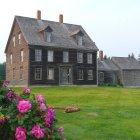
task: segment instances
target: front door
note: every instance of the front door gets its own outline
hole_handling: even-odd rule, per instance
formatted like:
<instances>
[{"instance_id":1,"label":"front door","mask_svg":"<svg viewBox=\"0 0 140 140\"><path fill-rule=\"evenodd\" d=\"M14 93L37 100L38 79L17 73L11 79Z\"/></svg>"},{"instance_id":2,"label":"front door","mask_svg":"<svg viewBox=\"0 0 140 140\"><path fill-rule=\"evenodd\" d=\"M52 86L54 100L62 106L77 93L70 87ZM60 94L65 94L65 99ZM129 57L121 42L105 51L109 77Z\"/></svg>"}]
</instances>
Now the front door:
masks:
<instances>
[{"instance_id":1,"label":"front door","mask_svg":"<svg viewBox=\"0 0 140 140\"><path fill-rule=\"evenodd\" d=\"M72 68L70 67L60 67L60 84L66 85L71 84L72 84Z\"/></svg>"}]
</instances>

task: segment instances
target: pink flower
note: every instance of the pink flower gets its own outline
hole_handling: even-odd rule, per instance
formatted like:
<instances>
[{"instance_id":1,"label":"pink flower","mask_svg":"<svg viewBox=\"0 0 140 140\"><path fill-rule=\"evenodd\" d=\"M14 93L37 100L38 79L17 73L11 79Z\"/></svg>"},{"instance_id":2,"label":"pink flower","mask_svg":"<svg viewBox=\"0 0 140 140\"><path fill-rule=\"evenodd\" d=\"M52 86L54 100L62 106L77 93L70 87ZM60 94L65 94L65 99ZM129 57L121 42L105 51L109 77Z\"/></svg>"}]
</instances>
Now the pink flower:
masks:
<instances>
[{"instance_id":1,"label":"pink flower","mask_svg":"<svg viewBox=\"0 0 140 140\"><path fill-rule=\"evenodd\" d=\"M9 86L10 85L8 81L4 80L6 81L4 81L2 86L5 87Z\"/></svg>"},{"instance_id":2,"label":"pink flower","mask_svg":"<svg viewBox=\"0 0 140 140\"><path fill-rule=\"evenodd\" d=\"M10 102L14 97L15 95L14 91L10 91L7 93L7 97Z\"/></svg>"},{"instance_id":3,"label":"pink flower","mask_svg":"<svg viewBox=\"0 0 140 140\"><path fill-rule=\"evenodd\" d=\"M32 129L31 133L37 138L43 138L44 136L44 132L45 134L44 129L41 129L40 126L36 125L35 125Z\"/></svg>"},{"instance_id":4,"label":"pink flower","mask_svg":"<svg viewBox=\"0 0 140 140\"><path fill-rule=\"evenodd\" d=\"M40 103L40 110L46 110L47 108L45 104L46 103Z\"/></svg>"},{"instance_id":5,"label":"pink flower","mask_svg":"<svg viewBox=\"0 0 140 140\"><path fill-rule=\"evenodd\" d=\"M22 92L24 94L25 93L30 94L30 89L27 87L25 87Z\"/></svg>"},{"instance_id":6,"label":"pink flower","mask_svg":"<svg viewBox=\"0 0 140 140\"><path fill-rule=\"evenodd\" d=\"M27 110L30 110L32 106L30 102L28 101L22 100L21 102L20 100L17 107L20 113L25 113L29 111Z\"/></svg>"},{"instance_id":7,"label":"pink flower","mask_svg":"<svg viewBox=\"0 0 140 140\"><path fill-rule=\"evenodd\" d=\"M3 124L5 122L5 118L3 117L4 118L0 118L0 124Z\"/></svg>"},{"instance_id":8,"label":"pink flower","mask_svg":"<svg viewBox=\"0 0 140 140\"><path fill-rule=\"evenodd\" d=\"M61 135L63 134L64 128L62 127L61 126L58 130Z\"/></svg>"},{"instance_id":9,"label":"pink flower","mask_svg":"<svg viewBox=\"0 0 140 140\"><path fill-rule=\"evenodd\" d=\"M38 94L36 98L38 102L44 102L44 99L42 95L40 93L39 96Z\"/></svg>"},{"instance_id":10,"label":"pink flower","mask_svg":"<svg viewBox=\"0 0 140 140\"><path fill-rule=\"evenodd\" d=\"M15 136L17 140L26 140L26 129L25 129L20 126L16 128L16 131Z\"/></svg>"}]
</instances>

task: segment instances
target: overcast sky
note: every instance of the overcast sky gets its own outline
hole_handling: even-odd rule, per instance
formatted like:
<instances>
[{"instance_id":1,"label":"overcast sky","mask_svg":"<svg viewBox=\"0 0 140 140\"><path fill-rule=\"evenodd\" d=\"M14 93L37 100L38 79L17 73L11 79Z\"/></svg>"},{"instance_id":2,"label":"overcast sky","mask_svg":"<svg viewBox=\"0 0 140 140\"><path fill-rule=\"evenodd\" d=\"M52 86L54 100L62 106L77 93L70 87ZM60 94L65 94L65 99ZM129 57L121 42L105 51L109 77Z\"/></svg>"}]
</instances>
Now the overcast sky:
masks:
<instances>
[{"instance_id":1,"label":"overcast sky","mask_svg":"<svg viewBox=\"0 0 140 140\"><path fill-rule=\"evenodd\" d=\"M0 53L0 62L5 62L5 56L4 52L5 48L9 35L10 30L13 22L14 16L17 15L35 18L37 10L41 10L42 14L42 19L52 20L54 21L58 21L58 16L60 13L64 15L64 22L69 23L82 25L85 30L96 44L99 49L104 51L104 54L107 54L107 56L122 56L127 57L129 53L134 53L136 58L140 52L140 0L3 0L0 5L0 48L1 46Z\"/></svg>"}]
</instances>

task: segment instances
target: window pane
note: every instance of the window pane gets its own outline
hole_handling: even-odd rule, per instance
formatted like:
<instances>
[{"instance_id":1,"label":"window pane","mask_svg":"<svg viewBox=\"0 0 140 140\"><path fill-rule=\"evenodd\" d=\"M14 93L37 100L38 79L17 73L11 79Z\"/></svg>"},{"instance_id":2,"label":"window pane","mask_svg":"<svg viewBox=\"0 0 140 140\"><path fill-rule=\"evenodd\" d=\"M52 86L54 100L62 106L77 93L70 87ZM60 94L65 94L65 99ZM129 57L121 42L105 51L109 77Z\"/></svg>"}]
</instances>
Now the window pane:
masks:
<instances>
[{"instance_id":1,"label":"window pane","mask_svg":"<svg viewBox=\"0 0 140 140\"><path fill-rule=\"evenodd\" d=\"M66 51L64 51L63 54L63 62L69 62L69 53Z\"/></svg>"},{"instance_id":2,"label":"window pane","mask_svg":"<svg viewBox=\"0 0 140 140\"><path fill-rule=\"evenodd\" d=\"M35 49L35 61L41 61L42 57L42 50L40 49Z\"/></svg>"},{"instance_id":3,"label":"window pane","mask_svg":"<svg viewBox=\"0 0 140 140\"><path fill-rule=\"evenodd\" d=\"M82 45L82 36L78 35L77 38L77 43L78 45Z\"/></svg>"},{"instance_id":4,"label":"window pane","mask_svg":"<svg viewBox=\"0 0 140 140\"><path fill-rule=\"evenodd\" d=\"M93 80L93 70L88 70L88 80Z\"/></svg>"},{"instance_id":5,"label":"window pane","mask_svg":"<svg viewBox=\"0 0 140 140\"><path fill-rule=\"evenodd\" d=\"M13 45L15 48L15 35L13 38Z\"/></svg>"},{"instance_id":6,"label":"window pane","mask_svg":"<svg viewBox=\"0 0 140 140\"><path fill-rule=\"evenodd\" d=\"M53 50L48 50L48 62L53 62Z\"/></svg>"},{"instance_id":7,"label":"window pane","mask_svg":"<svg viewBox=\"0 0 140 140\"><path fill-rule=\"evenodd\" d=\"M23 51L22 49L20 53L22 53L20 55L20 59L22 63L23 61Z\"/></svg>"},{"instance_id":8,"label":"window pane","mask_svg":"<svg viewBox=\"0 0 140 140\"><path fill-rule=\"evenodd\" d=\"M15 68L13 68L13 81L15 78Z\"/></svg>"},{"instance_id":9,"label":"window pane","mask_svg":"<svg viewBox=\"0 0 140 140\"><path fill-rule=\"evenodd\" d=\"M19 33L18 37L18 41L20 45L21 43L21 33Z\"/></svg>"},{"instance_id":10,"label":"window pane","mask_svg":"<svg viewBox=\"0 0 140 140\"><path fill-rule=\"evenodd\" d=\"M20 78L22 81L23 77L23 67L20 67Z\"/></svg>"},{"instance_id":11,"label":"window pane","mask_svg":"<svg viewBox=\"0 0 140 140\"><path fill-rule=\"evenodd\" d=\"M11 65L13 60L11 59L13 58L11 53L10 56L10 63Z\"/></svg>"},{"instance_id":12,"label":"window pane","mask_svg":"<svg viewBox=\"0 0 140 140\"><path fill-rule=\"evenodd\" d=\"M77 63L83 63L83 53L77 53Z\"/></svg>"},{"instance_id":13,"label":"window pane","mask_svg":"<svg viewBox=\"0 0 140 140\"><path fill-rule=\"evenodd\" d=\"M48 68L48 80L54 80L54 68Z\"/></svg>"},{"instance_id":14,"label":"window pane","mask_svg":"<svg viewBox=\"0 0 140 140\"><path fill-rule=\"evenodd\" d=\"M42 78L42 68L35 68L35 80L41 80Z\"/></svg>"},{"instance_id":15,"label":"window pane","mask_svg":"<svg viewBox=\"0 0 140 140\"><path fill-rule=\"evenodd\" d=\"M92 53L88 53L87 56L87 62L88 64L92 64Z\"/></svg>"}]
</instances>

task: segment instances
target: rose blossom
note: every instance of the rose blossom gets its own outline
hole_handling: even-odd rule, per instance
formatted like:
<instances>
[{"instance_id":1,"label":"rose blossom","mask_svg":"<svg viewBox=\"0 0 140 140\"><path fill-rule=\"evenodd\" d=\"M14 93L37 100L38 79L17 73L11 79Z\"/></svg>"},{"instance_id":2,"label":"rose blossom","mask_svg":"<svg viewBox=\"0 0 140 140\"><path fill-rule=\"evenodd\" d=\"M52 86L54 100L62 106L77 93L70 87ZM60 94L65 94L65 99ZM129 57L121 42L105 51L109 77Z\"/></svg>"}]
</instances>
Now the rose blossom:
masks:
<instances>
[{"instance_id":1,"label":"rose blossom","mask_svg":"<svg viewBox=\"0 0 140 140\"><path fill-rule=\"evenodd\" d=\"M39 96L38 94L36 98L38 102L44 102L44 99L42 95L40 93Z\"/></svg>"},{"instance_id":2,"label":"rose blossom","mask_svg":"<svg viewBox=\"0 0 140 140\"><path fill-rule=\"evenodd\" d=\"M7 93L7 97L10 102L13 98L15 94L14 91L10 91Z\"/></svg>"},{"instance_id":3,"label":"rose blossom","mask_svg":"<svg viewBox=\"0 0 140 140\"><path fill-rule=\"evenodd\" d=\"M40 110L46 110L47 108L45 104L46 103L40 103Z\"/></svg>"},{"instance_id":4,"label":"rose blossom","mask_svg":"<svg viewBox=\"0 0 140 140\"><path fill-rule=\"evenodd\" d=\"M32 106L30 102L28 101L22 100L21 102L20 100L17 107L20 113L25 113L29 111L27 110L30 110Z\"/></svg>"},{"instance_id":5,"label":"rose blossom","mask_svg":"<svg viewBox=\"0 0 140 140\"><path fill-rule=\"evenodd\" d=\"M36 125L32 128L32 129L31 133L37 138L43 138L44 136L44 129L41 129L40 126Z\"/></svg>"},{"instance_id":6,"label":"rose blossom","mask_svg":"<svg viewBox=\"0 0 140 140\"><path fill-rule=\"evenodd\" d=\"M64 128L62 127L61 126L58 130L61 135L63 134Z\"/></svg>"},{"instance_id":7,"label":"rose blossom","mask_svg":"<svg viewBox=\"0 0 140 140\"><path fill-rule=\"evenodd\" d=\"M4 118L0 118L0 124L3 124L5 122L5 118L3 117Z\"/></svg>"},{"instance_id":8,"label":"rose blossom","mask_svg":"<svg viewBox=\"0 0 140 140\"><path fill-rule=\"evenodd\" d=\"M16 131L15 136L17 140L26 140L26 129L25 129L20 126L16 128Z\"/></svg>"},{"instance_id":9,"label":"rose blossom","mask_svg":"<svg viewBox=\"0 0 140 140\"><path fill-rule=\"evenodd\" d=\"M24 94L25 93L30 94L30 89L27 87L25 87L22 92Z\"/></svg>"},{"instance_id":10,"label":"rose blossom","mask_svg":"<svg viewBox=\"0 0 140 140\"><path fill-rule=\"evenodd\" d=\"M9 82L5 80L3 83L2 87L6 87L9 86Z\"/></svg>"}]
</instances>

